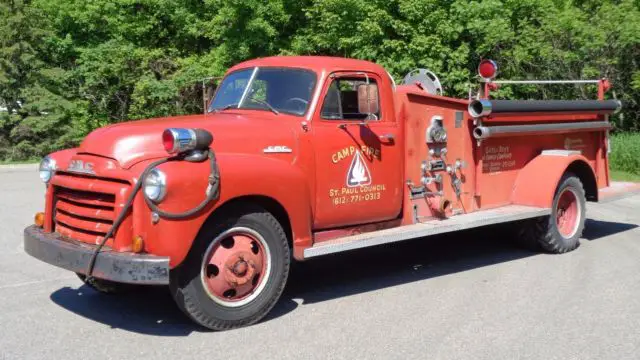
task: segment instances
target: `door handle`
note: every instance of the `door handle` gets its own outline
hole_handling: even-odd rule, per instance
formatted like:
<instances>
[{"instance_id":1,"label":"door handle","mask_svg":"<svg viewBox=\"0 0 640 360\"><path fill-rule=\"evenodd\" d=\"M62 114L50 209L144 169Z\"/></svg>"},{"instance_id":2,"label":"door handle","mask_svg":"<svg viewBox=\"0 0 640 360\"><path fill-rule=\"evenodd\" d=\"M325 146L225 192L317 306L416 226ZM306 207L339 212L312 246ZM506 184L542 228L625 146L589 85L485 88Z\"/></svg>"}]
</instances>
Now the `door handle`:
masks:
<instances>
[{"instance_id":1,"label":"door handle","mask_svg":"<svg viewBox=\"0 0 640 360\"><path fill-rule=\"evenodd\" d=\"M395 138L393 134L384 134L379 136L380 141L385 142L394 142Z\"/></svg>"}]
</instances>

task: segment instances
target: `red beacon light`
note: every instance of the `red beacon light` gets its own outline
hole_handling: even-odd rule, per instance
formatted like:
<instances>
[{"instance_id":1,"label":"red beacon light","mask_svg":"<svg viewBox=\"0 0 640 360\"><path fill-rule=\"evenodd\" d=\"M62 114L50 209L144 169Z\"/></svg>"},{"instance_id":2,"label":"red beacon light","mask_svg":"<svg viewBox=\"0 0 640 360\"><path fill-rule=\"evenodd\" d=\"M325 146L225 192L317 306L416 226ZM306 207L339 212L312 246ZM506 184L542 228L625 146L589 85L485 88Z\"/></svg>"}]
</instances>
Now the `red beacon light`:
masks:
<instances>
[{"instance_id":1,"label":"red beacon light","mask_svg":"<svg viewBox=\"0 0 640 360\"><path fill-rule=\"evenodd\" d=\"M483 78L487 83L496 77L498 70L497 63L492 60L486 59L481 61L478 67L478 72L479 76Z\"/></svg>"},{"instance_id":2,"label":"red beacon light","mask_svg":"<svg viewBox=\"0 0 640 360\"><path fill-rule=\"evenodd\" d=\"M196 150L203 151L208 149L213 140L213 136L207 131L203 129L173 128L167 128L162 135L162 142L166 151L171 154L180 154Z\"/></svg>"}]
</instances>

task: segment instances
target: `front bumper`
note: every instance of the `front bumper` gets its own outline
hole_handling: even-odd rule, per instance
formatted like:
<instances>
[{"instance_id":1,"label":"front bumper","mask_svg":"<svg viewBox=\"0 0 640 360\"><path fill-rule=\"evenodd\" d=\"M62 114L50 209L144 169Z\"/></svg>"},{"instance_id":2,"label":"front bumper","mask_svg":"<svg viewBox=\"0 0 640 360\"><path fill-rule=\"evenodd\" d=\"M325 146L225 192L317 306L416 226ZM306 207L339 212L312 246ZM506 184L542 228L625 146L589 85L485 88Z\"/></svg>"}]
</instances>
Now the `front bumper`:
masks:
<instances>
[{"instance_id":1,"label":"front bumper","mask_svg":"<svg viewBox=\"0 0 640 360\"><path fill-rule=\"evenodd\" d=\"M169 257L165 257L112 251L105 249L98 254L92 276L97 278L124 283L158 285L165 285L169 283ZM31 226L24 229L24 249L31 256L48 263L77 273L85 274L89 262L95 247L87 244L70 241L55 233L46 233L40 228L36 226Z\"/></svg>"}]
</instances>

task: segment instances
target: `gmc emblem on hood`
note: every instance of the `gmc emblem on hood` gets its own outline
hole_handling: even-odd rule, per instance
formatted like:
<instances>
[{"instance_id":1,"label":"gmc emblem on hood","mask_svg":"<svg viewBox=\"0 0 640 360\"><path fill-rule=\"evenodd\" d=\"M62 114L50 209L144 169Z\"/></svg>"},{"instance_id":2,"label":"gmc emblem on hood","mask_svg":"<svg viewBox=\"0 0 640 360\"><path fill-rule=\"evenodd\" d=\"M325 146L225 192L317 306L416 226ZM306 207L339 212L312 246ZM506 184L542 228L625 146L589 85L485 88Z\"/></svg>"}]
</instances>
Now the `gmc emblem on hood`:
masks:
<instances>
[{"instance_id":1,"label":"gmc emblem on hood","mask_svg":"<svg viewBox=\"0 0 640 360\"><path fill-rule=\"evenodd\" d=\"M72 172L88 174L95 175L94 166L94 164L89 162L85 163L81 160L71 160L67 169L67 170Z\"/></svg>"}]
</instances>

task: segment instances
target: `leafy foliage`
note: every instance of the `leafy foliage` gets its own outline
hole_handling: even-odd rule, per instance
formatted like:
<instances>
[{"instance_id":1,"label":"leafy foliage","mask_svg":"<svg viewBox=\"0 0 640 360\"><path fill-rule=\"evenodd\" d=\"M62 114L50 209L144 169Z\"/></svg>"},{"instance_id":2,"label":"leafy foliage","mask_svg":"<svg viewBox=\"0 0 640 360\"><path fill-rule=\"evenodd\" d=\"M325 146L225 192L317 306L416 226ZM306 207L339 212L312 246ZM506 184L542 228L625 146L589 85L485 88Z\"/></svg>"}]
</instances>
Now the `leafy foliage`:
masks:
<instances>
[{"instance_id":1,"label":"leafy foliage","mask_svg":"<svg viewBox=\"0 0 640 360\"><path fill-rule=\"evenodd\" d=\"M229 66L250 58L282 54L333 55L371 60L384 65L397 80L416 67L426 67L440 75L447 95L466 97L470 84L476 84L475 67L481 58L494 58L501 66L501 78L528 79L567 79L609 77L615 86L608 95L623 100L626 109L614 119L619 130L640 130L640 2L632 0L316 0L55 0L0 0L0 159L15 160L36 158L56 149L75 145L86 133L99 126L126 120L202 111L201 79L222 75ZM597 89L591 86L523 87L505 86L495 95L507 98L593 98Z\"/></svg>"}]
</instances>

